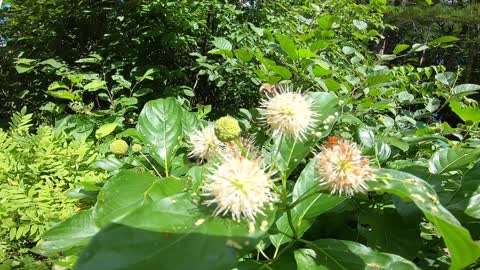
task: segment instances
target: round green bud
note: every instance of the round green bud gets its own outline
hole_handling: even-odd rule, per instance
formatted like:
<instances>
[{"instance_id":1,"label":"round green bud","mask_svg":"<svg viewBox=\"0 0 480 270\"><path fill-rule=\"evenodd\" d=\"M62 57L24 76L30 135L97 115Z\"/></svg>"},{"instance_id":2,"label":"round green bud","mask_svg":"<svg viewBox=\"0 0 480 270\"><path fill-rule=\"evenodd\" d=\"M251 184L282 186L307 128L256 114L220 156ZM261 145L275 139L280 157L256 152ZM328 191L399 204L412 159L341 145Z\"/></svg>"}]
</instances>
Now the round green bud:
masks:
<instances>
[{"instance_id":1,"label":"round green bud","mask_svg":"<svg viewBox=\"0 0 480 270\"><path fill-rule=\"evenodd\" d=\"M215 134L219 140L223 142L227 142L239 137L240 133L241 133L241 129L238 122L235 118L228 116L224 116L226 117L222 117L215 122Z\"/></svg>"},{"instance_id":2,"label":"round green bud","mask_svg":"<svg viewBox=\"0 0 480 270\"><path fill-rule=\"evenodd\" d=\"M113 141L110 145L110 151L116 154L123 155L127 153L128 149L128 145L126 141L119 139L121 140L117 140Z\"/></svg>"},{"instance_id":3,"label":"round green bud","mask_svg":"<svg viewBox=\"0 0 480 270\"><path fill-rule=\"evenodd\" d=\"M471 120L467 120L466 122L465 120L465 125L470 126L471 126L475 123Z\"/></svg>"},{"instance_id":4,"label":"round green bud","mask_svg":"<svg viewBox=\"0 0 480 270\"><path fill-rule=\"evenodd\" d=\"M133 144L132 147L132 151L135 152L140 152L142 150L142 146L139 144Z\"/></svg>"}]
</instances>

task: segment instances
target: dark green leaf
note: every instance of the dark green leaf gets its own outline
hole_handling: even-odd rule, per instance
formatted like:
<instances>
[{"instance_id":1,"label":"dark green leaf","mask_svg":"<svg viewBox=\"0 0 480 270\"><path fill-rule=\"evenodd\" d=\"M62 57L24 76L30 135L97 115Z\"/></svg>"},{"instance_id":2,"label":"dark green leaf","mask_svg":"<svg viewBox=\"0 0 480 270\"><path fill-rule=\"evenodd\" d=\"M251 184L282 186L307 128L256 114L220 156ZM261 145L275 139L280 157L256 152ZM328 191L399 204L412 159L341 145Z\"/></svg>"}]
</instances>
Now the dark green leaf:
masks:
<instances>
[{"instance_id":1,"label":"dark green leaf","mask_svg":"<svg viewBox=\"0 0 480 270\"><path fill-rule=\"evenodd\" d=\"M275 215L273 211L267 209L267 217L258 217L256 224L245 221L237 222L229 218L212 217L210 210L193 203L193 198L185 194L180 194L154 201L149 200L146 204L114 224L102 230L91 242L78 261L76 270L107 270L134 269L151 270L158 269L160 264L163 270L173 269L177 270L188 269L222 270L234 268L238 262L238 257L250 251L270 226ZM184 258L188 253L188 259Z\"/></svg>"},{"instance_id":2,"label":"dark green leaf","mask_svg":"<svg viewBox=\"0 0 480 270\"><path fill-rule=\"evenodd\" d=\"M377 252L365 246L358 243L349 241L332 239L322 239L307 244L308 249L300 249L295 251L295 256L298 266L298 270L324 270L322 269L349 270L379 269L388 270L421 270L415 264L397 255Z\"/></svg>"},{"instance_id":3,"label":"dark green leaf","mask_svg":"<svg viewBox=\"0 0 480 270\"><path fill-rule=\"evenodd\" d=\"M413 175L395 170L381 169L376 172L377 177L377 181L369 181L369 186L375 190L394 194L405 200L414 202L416 206L420 209L428 220L432 223L443 238L451 256L452 263L450 269L455 270L459 270L476 261L480 256L480 245L473 241L468 230L461 226L460 222L443 206L439 202L437 195L431 186L423 180Z\"/></svg>"},{"instance_id":4,"label":"dark green leaf","mask_svg":"<svg viewBox=\"0 0 480 270\"><path fill-rule=\"evenodd\" d=\"M166 99L160 99L147 102L140 114L137 129L141 138L157 161L163 166L165 170L168 170L170 163L179 147L179 143L182 138L182 118L183 110L175 98L168 98Z\"/></svg>"},{"instance_id":5,"label":"dark green leaf","mask_svg":"<svg viewBox=\"0 0 480 270\"><path fill-rule=\"evenodd\" d=\"M98 195L98 200L94 210L94 215L95 221L98 226L103 227L111 222L115 222L141 206L149 200L158 200L171 195L179 193L183 190L184 186L183 181L172 178L164 178L162 179L147 173L137 173L125 170L110 178Z\"/></svg>"}]
</instances>

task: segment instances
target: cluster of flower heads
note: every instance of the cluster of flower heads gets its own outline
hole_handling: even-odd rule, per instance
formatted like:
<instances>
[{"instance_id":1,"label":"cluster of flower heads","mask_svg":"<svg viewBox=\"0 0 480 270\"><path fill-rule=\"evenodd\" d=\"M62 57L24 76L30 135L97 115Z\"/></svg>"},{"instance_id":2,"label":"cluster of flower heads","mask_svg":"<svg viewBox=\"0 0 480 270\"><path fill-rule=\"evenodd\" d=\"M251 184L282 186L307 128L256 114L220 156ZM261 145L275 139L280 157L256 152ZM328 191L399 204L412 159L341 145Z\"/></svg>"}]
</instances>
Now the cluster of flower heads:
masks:
<instances>
[{"instance_id":1,"label":"cluster of flower heads","mask_svg":"<svg viewBox=\"0 0 480 270\"><path fill-rule=\"evenodd\" d=\"M230 214L235 221L244 218L254 222L258 214L265 215L264 208L275 200L276 196L272 189L273 183L269 174L265 172L265 168L258 152L250 139L240 137L241 130L234 118L228 116L220 119L193 134L190 139L192 146L190 156L205 160L217 158L221 161L214 166L202 189L202 195L209 198L204 203L208 205L216 205L215 215L225 215ZM368 159L362 156L360 151L355 143L334 137L330 137L327 144L323 145L320 152L316 156L317 163L315 168L320 175L319 184L328 187L332 193L343 195L352 195L358 192L364 192L367 188L366 181L372 178L373 172ZM299 92L295 92L289 87L280 86L267 93L266 97L261 103L261 111L263 119L271 128L273 136L289 136L301 140L306 138L306 134L312 131L315 124L316 115L312 109L313 103Z\"/></svg>"},{"instance_id":2,"label":"cluster of flower heads","mask_svg":"<svg viewBox=\"0 0 480 270\"><path fill-rule=\"evenodd\" d=\"M221 162L212 169L211 173L207 176L207 180L202 189L202 195L209 198L204 204L211 205L215 203L216 207L214 215L225 215L229 213L235 221L244 218L254 222L258 214L264 215L263 209L268 204L274 200L270 177L264 170L263 163L258 157L258 152L250 139L240 137L240 129L235 119L230 117L224 117L217 120L215 124L209 124L203 129L193 134L190 139L192 146L192 150L190 156L208 160L218 158Z\"/></svg>"}]
</instances>

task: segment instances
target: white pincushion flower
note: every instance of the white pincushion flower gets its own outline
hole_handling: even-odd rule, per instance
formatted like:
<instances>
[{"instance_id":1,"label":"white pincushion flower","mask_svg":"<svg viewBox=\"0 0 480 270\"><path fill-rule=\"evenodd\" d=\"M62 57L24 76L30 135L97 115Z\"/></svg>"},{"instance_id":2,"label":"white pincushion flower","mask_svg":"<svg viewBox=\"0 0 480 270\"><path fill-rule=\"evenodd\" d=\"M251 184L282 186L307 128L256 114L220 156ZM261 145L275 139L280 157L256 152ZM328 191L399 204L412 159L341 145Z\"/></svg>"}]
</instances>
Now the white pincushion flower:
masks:
<instances>
[{"instance_id":1,"label":"white pincushion flower","mask_svg":"<svg viewBox=\"0 0 480 270\"><path fill-rule=\"evenodd\" d=\"M355 143L347 141L341 139L337 139L332 143L329 137L329 143L323 146L321 151L317 156L317 164L316 168L320 175L322 184L327 186L331 191L332 194L337 193L341 195L345 194L350 196L358 192L364 192L367 188L366 181L372 179L373 174L373 170L370 166L370 162L368 158L362 156L360 151Z\"/></svg>"},{"instance_id":2,"label":"white pincushion flower","mask_svg":"<svg viewBox=\"0 0 480 270\"><path fill-rule=\"evenodd\" d=\"M223 143L219 141L215 134L215 127L213 123L209 123L206 127L201 130L196 131L193 135L190 136L190 142L192 146L192 149L189 155L192 157L196 157L200 159L210 159L214 157L219 153L220 153L223 146Z\"/></svg>"},{"instance_id":3,"label":"white pincushion flower","mask_svg":"<svg viewBox=\"0 0 480 270\"><path fill-rule=\"evenodd\" d=\"M203 187L203 196L207 196L211 199L205 201L206 205L217 204L214 215L225 215L229 212L234 220L238 220L245 218L253 222L258 214L265 215L263 210L266 205L274 200L274 195L271 190L272 184L269 178L258 161L248 159L241 156L237 157L228 157L224 159L223 163L217 166L207 178L207 182Z\"/></svg>"},{"instance_id":4,"label":"white pincushion flower","mask_svg":"<svg viewBox=\"0 0 480 270\"><path fill-rule=\"evenodd\" d=\"M315 114L312 110L312 102L306 99L305 96L298 92L294 92L287 87L278 86L273 94L261 101L261 111L263 118L270 126L273 130L275 135L279 135L286 134L300 139L304 138L307 131L313 127Z\"/></svg>"}]
</instances>

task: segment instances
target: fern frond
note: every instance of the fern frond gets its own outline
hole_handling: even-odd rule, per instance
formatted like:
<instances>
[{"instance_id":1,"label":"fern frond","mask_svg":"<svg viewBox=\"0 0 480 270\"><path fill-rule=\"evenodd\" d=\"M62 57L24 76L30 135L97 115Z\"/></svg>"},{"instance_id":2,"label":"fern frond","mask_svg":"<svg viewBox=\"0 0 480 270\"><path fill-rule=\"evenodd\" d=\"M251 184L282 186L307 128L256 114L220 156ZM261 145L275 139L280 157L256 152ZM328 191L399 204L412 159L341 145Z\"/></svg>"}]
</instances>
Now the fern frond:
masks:
<instances>
[{"instance_id":1,"label":"fern frond","mask_svg":"<svg viewBox=\"0 0 480 270\"><path fill-rule=\"evenodd\" d=\"M23 134L28 133L29 128L33 125L31 123L33 114L27 114L27 108L23 107L20 112L18 112L14 113L11 119L10 125L10 129L9 130L11 134Z\"/></svg>"}]
</instances>

